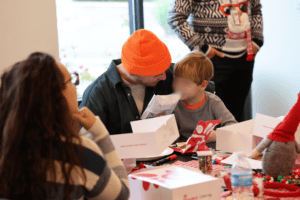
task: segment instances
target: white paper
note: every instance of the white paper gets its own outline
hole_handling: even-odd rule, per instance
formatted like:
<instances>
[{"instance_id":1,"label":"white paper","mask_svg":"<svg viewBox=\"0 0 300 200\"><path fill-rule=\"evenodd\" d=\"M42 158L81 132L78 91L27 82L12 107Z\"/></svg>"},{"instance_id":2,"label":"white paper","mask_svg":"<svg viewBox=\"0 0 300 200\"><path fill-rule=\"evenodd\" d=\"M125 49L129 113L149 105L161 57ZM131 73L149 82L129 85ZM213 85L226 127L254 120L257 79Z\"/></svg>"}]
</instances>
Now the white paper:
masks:
<instances>
[{"instance_id":1,"label":"white paper","mask_svg":"<svg viewBox=\"0 0 300 200\"><path fill-rule=\"evenodd\" d=\"M154 94L152 98L144 112L141 117L141 119L153 118L154 117L159 114L168 115L168 114L172 114L177 104L181 97L182 96L178 93L172 93L174 94L166 95L156 95Z\"/></svg>"},{"instance_id":2,"label":"white paper","mask_svg":"<svg viewBox=\"0 0 300 200\"><path fill-rule=\"evenodd\" d=\"M276 118L260 114L257 113L256 116L255 121L256 119L254 126L254 130L253 135L259 136L264 138L268 136L281 121L281 119L280 118Z\"/></svg>"},{"instance_id":3,"label":"white paper","mask_svg":"<svg viewBox=\"0 0 300 200\"><path fill-rule=\"evenodd\" d=\"M255 159L246 158L246 159L250 165L252 169L262 169L262 161L254 160ZM221 161L221 163L230 164L228 165L233 165L237 158L236 152L235 154L234 152L231 156Z\"/></svg>"},{"instance_id":4,"label":"white paper","mask_svg":"<svg viewBox=\"0 0 300 200\"><path fill-rule=\"evenodd\" d=\"M142 133L138 134L126 133L128 134L124 134L112 135L110 136L115 148L121 159L129 158L133 158L147 156L151 156L158 155L163 152L158 152L156 142L156 138L154 134L152 133Z\"/></svg>"}]
</instances>

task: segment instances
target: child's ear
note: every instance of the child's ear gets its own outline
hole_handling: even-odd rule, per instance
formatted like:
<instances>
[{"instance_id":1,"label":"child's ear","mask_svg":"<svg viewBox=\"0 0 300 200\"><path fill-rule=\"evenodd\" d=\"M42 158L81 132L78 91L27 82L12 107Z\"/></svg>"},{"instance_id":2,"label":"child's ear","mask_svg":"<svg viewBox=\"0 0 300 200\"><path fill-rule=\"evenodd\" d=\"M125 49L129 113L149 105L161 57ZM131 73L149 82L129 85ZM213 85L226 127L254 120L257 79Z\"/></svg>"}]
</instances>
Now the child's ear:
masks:
<instances>
[{"instance_id":1,"label":"child's ear","mask_svg":"<svg viewBox=\"0 0 300 200\"><path fill-rule=\"evenodd\" d=\"M201 89L205 90L208 84L208 81L204 80L200 86Z\"/></svg>"}]
</instances>

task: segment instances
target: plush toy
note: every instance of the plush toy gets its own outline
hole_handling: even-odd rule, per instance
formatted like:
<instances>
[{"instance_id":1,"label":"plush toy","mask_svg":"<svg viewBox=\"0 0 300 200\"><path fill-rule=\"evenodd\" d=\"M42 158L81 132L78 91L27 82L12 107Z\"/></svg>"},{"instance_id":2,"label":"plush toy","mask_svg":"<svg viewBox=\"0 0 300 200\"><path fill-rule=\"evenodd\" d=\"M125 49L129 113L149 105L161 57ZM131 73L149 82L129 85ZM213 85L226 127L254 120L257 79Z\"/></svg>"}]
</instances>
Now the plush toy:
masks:
<instances>
[{"instance_id":1,"label":"plush toy","mask_svg":"<svg viewBox=\"0 0 300 200\"><path fill-rule=\"evenodd\" d=\"M263 155L262 164L264 173L273 177L284 176L289 175L293 170L295 163L297 157L300 152L299 144L295 140L295 133L299 125L300 121L300 94L299 92L297 101L291 109L284 119L274 130L267 138L263 139L259 145L253 150L251 157L254 158L258 156L265 148L266 150Z\"/></svg>"}]
</instances>

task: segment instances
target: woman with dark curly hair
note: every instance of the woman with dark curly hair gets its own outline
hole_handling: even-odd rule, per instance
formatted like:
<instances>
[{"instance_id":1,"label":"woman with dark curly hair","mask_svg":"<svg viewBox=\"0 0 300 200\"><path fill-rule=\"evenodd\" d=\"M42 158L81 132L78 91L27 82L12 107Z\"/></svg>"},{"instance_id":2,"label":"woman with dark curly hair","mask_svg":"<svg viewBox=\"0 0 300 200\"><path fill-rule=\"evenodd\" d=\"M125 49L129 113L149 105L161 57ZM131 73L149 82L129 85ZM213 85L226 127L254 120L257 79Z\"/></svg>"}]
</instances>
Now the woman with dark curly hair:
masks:
<instances>
[{"instance_id":1,"label":"woman with dark curly hair","mask_svg":"<svg viewBox=\"0 0 300 200\"><path fill-rule=\"evenodd\" d=\"M27 59L17 63L9 70L4 73L1 78L0 97L0 198L15 199L107 199L128 199L129 193L127 175L122 163L115 150L105 127L101 121L91 111L86 108L78 110L76 88L72 83L71 75L63 65L55 61L50 55L42 53L33 53ZM79 123L91 133L96 143L89 139L79 135Z\"/></svg>"}]
</instances>

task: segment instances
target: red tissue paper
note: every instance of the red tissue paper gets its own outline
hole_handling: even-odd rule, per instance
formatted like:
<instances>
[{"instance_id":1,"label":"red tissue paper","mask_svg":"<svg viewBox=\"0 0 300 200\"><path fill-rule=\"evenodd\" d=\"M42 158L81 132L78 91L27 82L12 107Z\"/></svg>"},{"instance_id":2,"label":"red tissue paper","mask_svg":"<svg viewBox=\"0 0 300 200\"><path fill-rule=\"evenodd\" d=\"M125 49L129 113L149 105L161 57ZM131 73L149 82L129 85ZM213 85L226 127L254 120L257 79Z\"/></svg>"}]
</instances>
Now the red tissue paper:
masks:
<instances>
[{"instance_id":1,"label":"red tissue paper","mask_svg":"<svg viewBox=\"0 0 300 200\"><path fill-rule=\"evenodd\" d=\"M208 151L209 149L206 145L206 141L207 141L211 132L215 127L216 126L221 123L221 120L203 121L200 120L198 123L196 128L190 138L188 139L186 143L186 147L183 149L178 148L170 146L173 150L179 152L183 154L186 153L195 153L198 151Z\"/></svg>"}]
</instances>

